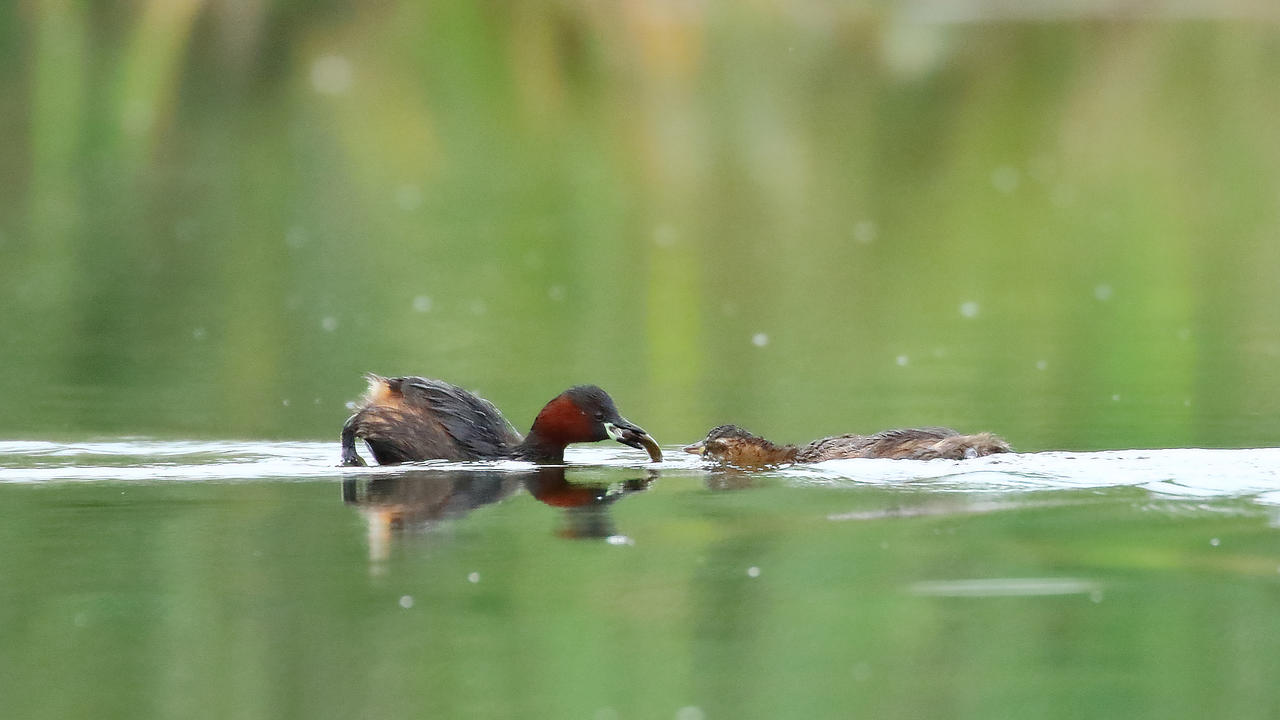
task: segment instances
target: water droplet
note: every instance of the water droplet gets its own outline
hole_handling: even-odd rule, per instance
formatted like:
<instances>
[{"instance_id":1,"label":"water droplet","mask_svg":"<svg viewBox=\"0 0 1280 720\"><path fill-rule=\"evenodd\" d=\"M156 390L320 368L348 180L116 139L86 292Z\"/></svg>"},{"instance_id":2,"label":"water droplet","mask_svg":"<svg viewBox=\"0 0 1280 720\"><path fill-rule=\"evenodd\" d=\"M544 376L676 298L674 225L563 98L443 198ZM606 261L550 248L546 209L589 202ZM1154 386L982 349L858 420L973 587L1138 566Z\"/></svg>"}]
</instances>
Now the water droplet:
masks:
<instances>
[{"instance_id":1,"label":"water droplet","mask_svg":"<svg viewBox=\"0 0 1280 720\"><path fill-rule=\"evenodd\" d=\"M304 227L298 226L292 226L286 231L285 238L285 245L294 249L302 248L308 241L308 234Z\"/></svg>"},{"instance_id":2,"label":"water droplet","mask_svg":"<svg viewBox=\"0 0 1280 720\"><path fill-rule=\"evenodd\" d=\"M1113 394L1111 397L1112 401L1118 402L1121 399L1121 395L1117 394Z\"/></svg>"},{"instance_id":3,"label":"water droplet","mask_svg":"<svg viewBox=\"0 0 1280 720\"><path fill-rule=\"evenodd\" d=\"M428 296L424 295L419 295L414 298L412 302L412 306L415 311L420 313L424 313L428 312L432 309L433 303L432 299Z\"/></svg>"},{"instance_id":4,"label":"water droplet","mask_svg":"<svg viewBox=\"0 0 1280 720\"><path fill-rule=\"evenodd\" d=\"M1020 184L1020 172L1014 167L1005 165L998 167L992 171L991 177L991 181L996 190L1007 195L1015 192Z\"/></svg>"},{"instance_id":5,"label":"water droplet","mask_svg":"<svg viewBox=\"0 0 1280 720\"><path fill-rule=\"evenodd\" d=\"M121 127L127 134L135 136L145 135L150 129L154 121L155 115L153 105L145 100L137 98L130 98L123 105L121 116Z\"/></svg>"},{"instance_id":6,"label":"water droplet","mask_svg":"<svg viewBox=\"0 0 1280 720\"><path fill-rule=\"evenodd\" d=\"M1057 165L1056 159L1047 154L1039 154L1031 159L1027 168L1028 176L1037 181L1042 183L1046 182L1056 173Z\"/></svg>"},{"instance_id":7,"label":"water droplet","mask_svg":"<svg viewBox=\"0 0 1280 720\"><path fill-rule=\"evenodd\" d=\"M1050 202L1056 207L1061 208L1065 208L1069 207L1075 203L1076 193L1074 187L1064 184L1058 184L1053 187L1050 193Z\"/></svg>"},{"instance_id":8,"label":"water droplet","mask_svg":"<svg viewBox=\"0 0 1280 720\"><path fill-rule=\"evenodd\" d=\"M751 341L756 347L763 347L769 344L770 337L765 333L761 332L753 335Z\"/></svg>"},{"instance_id":9,"label":"water droplet","mask_svg":"<svg viewBox=\"0 0 1280 720\"><path fill-rule=\"evenodd\" d=\"M930 23L902 22L890 22L879 41L880 59L887 69L900 79L919 80L935 70L949 58L947 36L937 27Z\"/></svg>"},{"instance_id":10,"label":"water droplet","mask_svg":"<svg viewBox=\"0 0 1280 720\"><path fill-rule=\"evenodd\" d=\"M321 328L326 332L334 332L339 326L339 322L337 318L332 316L326 316L321 321Z\"/></svg>"},{"instance_id":11,"label":"water droplet","mask_svg":"<svg viewBox=\"0 0 1280 720\"><path fill-rule=\"evenodd\" d=\"M467 579L470 583L475 584L480 581L480 574L477 572L471 572L467 577Z\"/></svg>"},{"instance_id":12,"label":"water droplet","mask_svg":"<svg viewBox=\"0 0 1280 720\"><path fill-rule=\"evenodd\" d=\"M1036 369L1042 371L1047 369L1048 364L1046 360L1038 360L1035 365Z\"/></svg>"},{"instance_id":13,"label":"water droplet","mask_svg":"<svg viewBox=\"0 0 1280 720\"><path fill-rule=\"evenodd\" d=\"M1220 539L1216 537L1210 539L1209 544L1214 547L1218 547L1220 544Z\"/></svg>"},{"instance_id":14,"label":"water droplet","mask_svg":"<svg viewBox=\"0 0 1280 720\"><path fill-rule=\"evenodd\" d=\"M635 544L634 539L628 536L622 535L611 535L606 538L606 542L611 545L618 546L631 546Z\"/></svg>"},{"instance_id":15,"label":"water droplet","mask_svg":"<svg viewBox=\"0 0 1280 720\"><path fill-rule=\"evenodd\" d=\"M968 301L960 305L960 311L961 315L967 318L971 318L975 317L979 314L980 308L979 303L972 301Z\"/></svg>"},{"instance_id":16,"label":"water droplet","mask_svg":"<svg viewBox=\"0 0 1280 720\"><path fill-rule=\"evenodd\" d=\"M422 193L419 187L414 184L403 184L398 187L395 194L395 201L400 208L405 211L413 211L420 207L422 203Z\"/></svg>"},{"instance_id":17,"label":"water droplet","mask_svg":"<svg viewBox=\"0 0 1280 720\"><path fill-rule=\"evenodd\" d=\"M899 355L896 359L896 364L900 366L907 366L909 363L909 357L906 355Z\"/></svg>"},{"instance_id":18,"label":"water droplet","mask_svg":"<svg viewBox=\"0 0 1280 720\"><path fill-rule=\"evenodd\" d=\"M747 569L746 573L748 577L755 578L760 576L761 571L759 567L755 566L752 566Z\"/></svg>"},{"instance_id":19,"label":"water droplet","mask_svg":"<svg viewBox=\"0 0 1280 720\"><path fill-rule=\"evenodd\" d=\"M197 238L198 223L193 219L188 218L179 221L175 225L175 236L178 241L184 243L191 242ZM2 233L0 235L0 246L4 242Z\"/></svg>"},{"instance_id":20,"label":"water droplet","mask_svg":"<svg viewBox=\"0 0 1280 720\"><path fill-rule=\"evenodd\" d=\"M202 327L198 327L193 329L192 334L193 338L198 341L203 340L207 337L207 330Z\"/></svg>"},{"instance_id":21,"label":"water droplet","mask_svg":"<svg viewBox=\"0 0 1280 720\"><path fill-rule=\"evenodd\" d=\"M1094 295L1097 300L1105 302L1111 298L1113 294L1113 288L1107 284L1100 284L1094 288Z\"/></svg>"},{"instance_id":22,"label":"water droplet","mask_svg":"<svg viewBox=\"0 0 1280 720\"><path fill-rule=\"evenodd\" d=\"M282 405L287 408L290 404L290 400L288 399L282 399Z\"/></svg>"},{"instance_id":23,"label":"water droplet","mask_svg":"<svg viewBox=\"0 0 1280 720\"><path fill-rule=\"evenodd\" d=\"M693 706L686 706L678 709L675 715L676 720L704 720L705 714L699 707Z\"/></svg>"},{"instance_id":24,"label":"water droplet","mask_svg":"<svg viewBox=\"0 0 1280 720\"><path fill-rule=\"evenodd\" d=\"M399 605L403 608L407 609L412 608L414 604L414 600L412 596L408 595L404 595L399 598Z\"/></svg>"},{"instance_id":25,"label":"water droplet","mask_svg":"<svg viewBox=\"0 0 1280 720\"><path fill-rule=\"evenodd\" d=\"M861 244L871 244L876 238L878 230L875 222L868 220L864 220L855 224L853 231L853 236L855 240Z\"/></svg>"},{"instance_id":26,"label":"water droplet","mask_svg":"<svg viewBox=\"0 0 1280 720\"><path fill-rule=\"evenodd\" d=\"M342 55L334 54L328 54L318 57L313 61L310 72L310 79L313 89L319 93L329 95L339 95L345 93L350 88L353 78L353 67L349 60Z\"/></svg>"}]
</instances>

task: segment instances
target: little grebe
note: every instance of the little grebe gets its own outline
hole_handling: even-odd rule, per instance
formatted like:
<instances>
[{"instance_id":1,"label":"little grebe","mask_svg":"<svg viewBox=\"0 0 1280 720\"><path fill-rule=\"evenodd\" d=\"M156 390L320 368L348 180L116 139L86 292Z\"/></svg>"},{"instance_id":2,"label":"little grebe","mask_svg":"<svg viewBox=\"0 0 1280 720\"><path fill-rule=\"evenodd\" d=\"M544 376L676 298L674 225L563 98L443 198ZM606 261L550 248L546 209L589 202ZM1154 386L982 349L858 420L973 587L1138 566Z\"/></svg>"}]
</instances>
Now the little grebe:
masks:
<instances>
[{"instance_id":1,"label":"little grebe","mask_svg":"<svg viewBox=\"0 0 1280 720\"><path fill-rule=\"evenodd\" d=\"M542 463L561 463L567 444L610 439L646 451L655 463L663 458L658 445L644 430L621 417L608 393L590 384L570 388L546 404L536 418L527 436L522 438L492 403L446 382L418 377L386 378L369 373L369 388L359 409L345 422L341 437L343 466L365 465L355 448L356 437L363 438L381 465L433 459L465 461L511 458Z\"/></svg>"},{"instance_id":2,"label":"little grebe","mask_svg":"<svg viewBox=\"0 0 1280 720\"><path fill-rule=\"evenodd\" d=\"M776 445L735 425L722 425L711 430L704 440L683 449L687 452L729 465L746 467L818 462L835 459L858 458L923 459L963 459L1011 451L1010 446L1001 438L989 433L962 435L952 429L940 427L887 430L868 436L851 434L820 439L801 447L793 445Z\"/></svg>"}]
</instances>

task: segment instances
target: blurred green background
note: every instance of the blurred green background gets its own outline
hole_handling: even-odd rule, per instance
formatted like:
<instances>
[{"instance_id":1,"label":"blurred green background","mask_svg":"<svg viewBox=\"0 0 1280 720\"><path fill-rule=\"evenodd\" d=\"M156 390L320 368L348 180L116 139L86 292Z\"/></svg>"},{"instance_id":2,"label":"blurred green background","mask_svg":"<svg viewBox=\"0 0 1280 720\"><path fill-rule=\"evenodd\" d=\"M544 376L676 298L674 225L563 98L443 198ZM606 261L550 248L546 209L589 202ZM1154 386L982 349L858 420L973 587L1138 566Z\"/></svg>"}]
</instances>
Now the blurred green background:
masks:
<instances>
[{"instance_id":1,"label":"blurred green background","mask_svg":"<svg viewBox=\"0 0 1280 720\"><path fill-rule=\"evenodd\" d=\"M283 0L139 0L127 3L27 0L0 8L0 303L0 437L163 436L335 439L364 371L438 376L484 393L523 430L541 404L570 383L597 382L612 392L623 411L665 443L692 441L712 425L731 420L786 441L907 424L944 424L1003 432L1019 449L1276 445L1280 439L1280 33L1270 4L1181 5L1175 22L1157 4L1126 17L1123 5L1037 3L1008 18L997 3L881 2L451 2L300 3Z\"/></svg>"},{"instance_id":2,"label":"blurred green background","mask_svg":"<svg viewBox=\"0 0 1280 720\"><path fill-rule=\"evenodd\" d=\"M1273 0L1155 2L689 0L442 2L246 0L17 0L0 10L0 439L110 436L332 440L369 372L426 374L481 391L524 430L541 404L571 383L597 382L664 444L690 441L729 420L785 441L922 423L1000 432L1021 450L1280 445L1280 16ZM72 466L119 480L0 483L0 697L14 717L545 717L549 718L950 717L1277 717L1280 628L1276 512L1219 469L1228 494L1201 498L1195 484L1026 493L1012 459L1007 496L930 483L728 476L668 467L653 487L610 508L620 544L563 539L570 514L518 491L458 518L380 532L377 508L343 505L338 474L314 478L315 457L282 460L298 477L226 478L243 447L196 458L225 471L193 482L152 481L153 466L193 462L187 455L127 456L129 441L103 447L8 448L7 465ZM934 597L920 583L1064 581L1085 591L1002 597ZM631 482L639 470L574 468L575 482Z\"/></svg>"}]
</instances>

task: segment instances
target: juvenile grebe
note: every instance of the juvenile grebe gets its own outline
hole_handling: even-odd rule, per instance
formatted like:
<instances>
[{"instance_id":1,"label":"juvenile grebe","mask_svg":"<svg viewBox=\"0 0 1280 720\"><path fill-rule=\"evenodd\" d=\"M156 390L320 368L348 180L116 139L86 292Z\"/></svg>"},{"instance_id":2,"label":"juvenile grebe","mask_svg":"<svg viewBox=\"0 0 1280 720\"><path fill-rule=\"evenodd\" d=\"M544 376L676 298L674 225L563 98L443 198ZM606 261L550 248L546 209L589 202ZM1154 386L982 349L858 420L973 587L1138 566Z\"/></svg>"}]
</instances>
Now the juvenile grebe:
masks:
<instances>
[{"instance_id":1,"label":"juvenile grebe","mask_svg":"<svg viewBox=\"0 0 1280 720\"><path fill-rule=\"evenodd\" d=\"M646 450L654 463L663 459L658 444L642 429L621 417L609 395L597 386L585 385L571 387L546 404L537 416L527 436L523 439L492 403L447 382L411 376L387 378L368 373L369 388L359 409L345 423L341 435L342 465L354 466L365 465L355 448L355 438L365 439L379 465L434 459L465 461L509 458L544 463L563 463L563 451L568 444L612 439L635 448Z\"/></svg>"},{"instance_id":2,"label":"juvenile grebe","mask_svg":"<svg viewBox=\"0 0 1280 720\"><path fill-rule=\"evenodd\" d=\"M723 425L712 429L704 440L684 448L684 450L727 465L746 467L818 462L835 459L856 458L925 459L963 459L1011 451L1010 445L1001 438L989 433L962 435L953 429L937 427L887 430L868 436L851 434L820 439L801 447L794 445L778 445L734 425Z\"/></svg>"}]
</instances>

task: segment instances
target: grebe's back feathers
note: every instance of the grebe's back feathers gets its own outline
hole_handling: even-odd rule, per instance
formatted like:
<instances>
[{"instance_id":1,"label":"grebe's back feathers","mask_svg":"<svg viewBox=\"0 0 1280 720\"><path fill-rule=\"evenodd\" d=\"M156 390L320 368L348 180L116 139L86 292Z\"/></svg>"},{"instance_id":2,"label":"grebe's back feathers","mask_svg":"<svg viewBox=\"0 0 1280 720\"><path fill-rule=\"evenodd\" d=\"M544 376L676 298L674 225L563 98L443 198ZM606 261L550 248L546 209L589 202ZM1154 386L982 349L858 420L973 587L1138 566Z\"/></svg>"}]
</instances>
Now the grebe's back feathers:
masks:
<instances>
[{"instance_id":1,"label":"grebe's back feathers","mask_svg":"<svg viewBox=\"0 0 1280 720\"><path fill-rule=\"evenodd\" d=\"M441 381L412 376L387 378L373 374L366 374L369 386L361 407L345 423L342 435L342 459L344 465L364 465L355 448L356 437L363 438L380 464L394 464L431 459L458 461L495 459L508 456L512 448L521 443L521 437L492 404L460 388Z\"/></svg>"},{"instance_id":2,"label":"grebe's back feathers","mask_svg":"<svg viewBox=\"0 0 1280 720\"><path fill-rule=\"evenodd\" d=\"M413 376L386 379L388 385L403 396L406 405L429 412L456 444L472 457L494 458L502 456L523 440L521 436L492 403L466 390L442 381Z\"/></svg>"},{"instance_id":3,"label":"grebe's back feathers","mask_svg":"<svg viewBox=\"0 0 1280 720\"><path fill-rule=\"evenodd\" d=\"M850 434L819 439L801 448L795 457L797 462L819 462L825 460L847 458L931 459L962 459L1010 451L1008 444L996 436L987 433L964 435L951 428L941 427L922 427L885 430L868 436Z\"/></svg>"}]
</instances>

